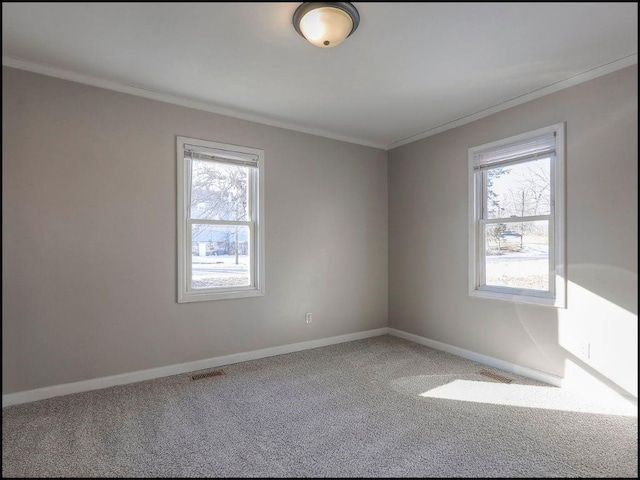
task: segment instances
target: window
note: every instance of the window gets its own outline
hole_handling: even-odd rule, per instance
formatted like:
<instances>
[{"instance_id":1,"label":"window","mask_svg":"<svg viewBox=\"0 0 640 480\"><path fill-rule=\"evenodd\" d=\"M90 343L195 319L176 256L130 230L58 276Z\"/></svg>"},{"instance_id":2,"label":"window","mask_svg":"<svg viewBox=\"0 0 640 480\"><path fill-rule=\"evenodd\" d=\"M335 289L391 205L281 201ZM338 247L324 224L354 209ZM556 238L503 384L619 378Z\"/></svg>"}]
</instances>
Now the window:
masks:
<instances>
[{"instance_id":1,"label":"window","mask_svg":"<svg viewBox=\"0 0 640 480\"><path fill-rule=\"evenodd\" d=\"M263 174L264 152L261 150L181 137L177 137L178 221L178 303L259 296L264 294L264 207Z\"/></svg>"},{"instance_id":2,"label":"window","mask_svg":"<svg viewBox=\"0 0 640 480\"><path fill-rule=\"evenodd\" d=\"M470 295L475 296L565 307L564 230L564 123L469 149L470 224L469 247Z\"/></svg>"}]
</instances>

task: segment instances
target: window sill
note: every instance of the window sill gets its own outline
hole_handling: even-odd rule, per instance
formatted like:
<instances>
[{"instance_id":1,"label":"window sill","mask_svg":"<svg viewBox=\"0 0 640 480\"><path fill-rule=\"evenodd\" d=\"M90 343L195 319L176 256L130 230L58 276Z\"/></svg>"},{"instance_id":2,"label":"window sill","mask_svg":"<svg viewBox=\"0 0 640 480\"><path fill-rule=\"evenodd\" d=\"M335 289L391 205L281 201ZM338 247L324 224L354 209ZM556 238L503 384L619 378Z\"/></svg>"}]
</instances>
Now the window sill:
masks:
<instances>
[{"instance_id":1,"label":"window sill","mask_svg":"<svg viewBox=\"0 0 640 480\"><path fill-rule=\"evenodd\" d=\"M491 289L485 289L481 287L470 292L470 296L478 298L482 298L496 300L508 301L512 303L520 303L562 308L566 308L562 300L548 296L538 296L529 294L514 293L506 291L499 291Z\"/></svg>"},{"instance_id":2,"label":"window sill","mask_svg":"<svg viewBox=\"0 0 640 480\"><path fill-rule=\"evenodd\" d=\"M185 303L220 300L255 297L264 296L264 292L262 290L254 289L248 289L246 290L241 290L217 292L206 291L202 292L188 291L190 292L180 292L178 299L178 303Z\"/></svg>"}]
</instances>

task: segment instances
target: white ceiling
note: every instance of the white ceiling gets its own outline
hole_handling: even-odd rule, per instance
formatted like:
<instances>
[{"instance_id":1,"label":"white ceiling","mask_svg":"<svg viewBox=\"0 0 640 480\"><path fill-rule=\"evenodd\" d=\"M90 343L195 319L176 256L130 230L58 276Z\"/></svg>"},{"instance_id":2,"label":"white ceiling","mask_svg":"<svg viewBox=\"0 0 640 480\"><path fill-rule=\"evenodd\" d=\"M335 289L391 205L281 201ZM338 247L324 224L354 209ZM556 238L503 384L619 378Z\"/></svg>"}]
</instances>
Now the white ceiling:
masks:
<instances>
[{"instance_id":1,"label":"white ceiling","mask_svg":"<svg viewBox=\"0 0 640 480\"><path fill-rule=\"evenodd\" d=\"M3 64L243 118L383 148L399 145L637 62L637 3L378 3L354 2L361 15L360 27L347 41L332 50L313 47L295 32L290 19L299 3L3 3L2 29Z\"/></svg>"}]
</instances>

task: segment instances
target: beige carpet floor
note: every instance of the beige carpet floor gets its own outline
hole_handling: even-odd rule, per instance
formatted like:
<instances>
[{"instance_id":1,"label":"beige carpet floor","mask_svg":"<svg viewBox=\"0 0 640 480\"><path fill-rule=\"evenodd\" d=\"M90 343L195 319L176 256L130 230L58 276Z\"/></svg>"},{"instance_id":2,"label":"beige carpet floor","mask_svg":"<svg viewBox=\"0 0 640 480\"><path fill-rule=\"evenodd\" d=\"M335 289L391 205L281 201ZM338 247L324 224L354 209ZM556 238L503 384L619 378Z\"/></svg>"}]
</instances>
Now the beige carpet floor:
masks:
<instances>
[{"instance_id":1,"label":"beige carpet floor","mask_svg":"<svg viewBox=\"0 0 640 480\"><path fill-rule=\"evenodd\" d=\"M72 477L257 477L638 477L637 408L626 403L601 402L491 368L492 372L514 379L509 385L479 374L486 366L393 337L384 336L222 367L226 375L194 380L182 375L73 395L5 408L2 415L2 474L7 477L67 476Z\"/></svg>"}]
</instances>

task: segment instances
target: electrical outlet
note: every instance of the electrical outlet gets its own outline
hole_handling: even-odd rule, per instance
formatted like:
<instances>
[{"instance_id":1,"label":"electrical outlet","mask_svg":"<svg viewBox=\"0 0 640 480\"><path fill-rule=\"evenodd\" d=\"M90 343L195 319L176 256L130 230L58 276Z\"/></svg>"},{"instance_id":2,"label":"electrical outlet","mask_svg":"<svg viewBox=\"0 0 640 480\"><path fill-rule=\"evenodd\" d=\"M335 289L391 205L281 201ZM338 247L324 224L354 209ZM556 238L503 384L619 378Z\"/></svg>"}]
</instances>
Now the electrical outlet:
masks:
<instances>
[{"instance_id":1,"label":"electrical outlet","mask_svg":"<svg viewBox=\"0 0 640 480\"><path fill-rule=\"evenodd\" d=\"M586 359L590 359L591 355L589 354L591 354L590 350L591 350L590 342L586 341L580 341L577 345L577 355L582 358Z\"/></svg>"},{"instance_id":2,"label":"electrical outlet","mask_svg":"<svg viewBox=\"0 0 640 480\"><path fill-rule=\"evenodd\" d=\"M305 320L307 324L313 323L312 322L312 314L313 313L309 312L305 314Z\"/></svg>"}]
</instances>

